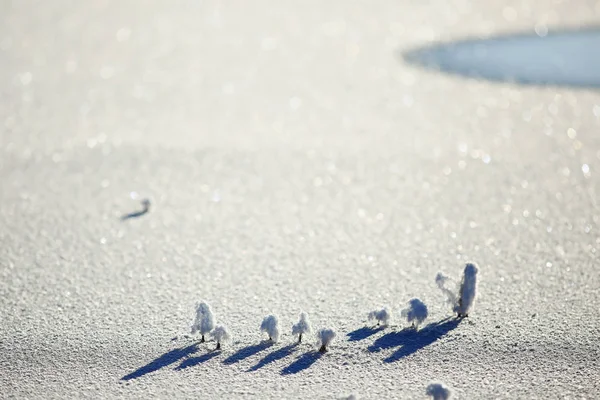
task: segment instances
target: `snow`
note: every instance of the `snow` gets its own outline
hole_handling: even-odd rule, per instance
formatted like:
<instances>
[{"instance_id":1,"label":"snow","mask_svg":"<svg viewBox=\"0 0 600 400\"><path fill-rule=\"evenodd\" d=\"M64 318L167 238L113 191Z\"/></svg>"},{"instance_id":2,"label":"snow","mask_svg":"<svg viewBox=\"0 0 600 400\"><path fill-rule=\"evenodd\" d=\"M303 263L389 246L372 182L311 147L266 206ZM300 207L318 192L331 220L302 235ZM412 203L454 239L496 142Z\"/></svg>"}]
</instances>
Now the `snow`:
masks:
<instances>
[{"instance_id":1,"label":"snow","mask_svg":"<svg viewBox=\"0 0 600 400\"><path fill-rule=\"evenodd\" d=\"M199 332L203 338L207 334L214 328L215 324L214 319L214 315L210 306L204 301L200 301L196 308L196 314L194 322L191 328L191 333L194 334Z\"/></svg>"},{"instance_id":2,"label":"snow","mask_svg":"<svg viewBox=\"0 0 600 400\"><path fill-rule=\"evenodd\" d=\"M328 328L322 328L317 331L316 335L318 340L319 348L319 352L324 352L329 350L329 346L336 336L335 330Z\"/></svg>"},{"instance_id":3,"label":"snow","mask_svg":"<svg viewBox=\"0 0 600 400\"><path fill-rule=\"evenodd\" d=\"M451 390L447 386L442 383L438 383L434 382L429 384L426 389L426 394L434 400L447 400L451 398Z\"/></svg>"},{"instance_id":4,"label":"snow","mask_svg":"<svg viewBox=\"0 0 600 400\"><path fill-rule=\"evenodd\" d=\"M292 326L292 336L299 336L299 340L301 341L302 335L312 333L312 327L307 314L304 312L300 313L298 322Z\"/></svg>"},{"instance_id":5,"label":"snow","mask_svg":"<svg viewBox=\"0 0 600 400\"><path fill-rule=\"evenodd\" d=\"M458 306L456 310L459 316L467 316L473 305L475 300L477 287L477 281L478 267L472 263L467 263L464 270L460 288Z\"/></svg>"},{"instance_id":6,"label":"snow","mask_svg":"<svg viewBox=\"0 0 600 400\"><path fill-rule=\"evenodd\" d=\"M467 316L473 306L477 292L477 280L478 268L476 264L470 263L466 263L460 285L456 294L452 289L447 287L447 285L451 285L456 286L451 279L440 272L436 276L435 281L438 288L442 291L446 298L447 303L450 305L453 312L458 313L458 316Z\"/></svg>"},{"instance_id":7,"label":"snow","mask_svg":"<svg viewBox=\"0 0 600 400\"><path fill-rule=\"evenodd\" d=\"M427 319L428 315L428 308L419 298L414 298L409 300L406 307L401 312L401 317L405 319L410 324L411 324L417 328Z\"/></svg>"},{"instance_id":8,"label":"snow","mask_svg":"<svg viewBox=\"0 0 600 400\"><path fill-rule=\"evenodd\" d=\"M270 341L277 342L279 339L280 333L279 328L279 324L277 316L273 315L267 315L263 320L260 326L260 330L267 333Z\"/></svg>"},{"instance_id":9,"label":"snow","mask_svg":"<svg viewBox=\"0 0 600 400\"><path fill-rule=\"evenodd\" d=\"M217 325L211 333L211 337L220 344L227 342L231 340L231 336L228 330L225 326L221 325Z\"/></svg>"},{"instance_id":10,"label":"snow","mask_svg":"<svg viewBox=\"0 0 600 400\"><path fill-rule=\"evenodd\" d=\"M253 398L340 398L354 392L362 398L421 399L429 381L446 382L457 398L595 398L599 390L599 290L600 96L596 88L523 85L510 81L485 81L422 68L404 61L406 52L443 42L448 52L462 39L474 39L474 48L510 33L530 38L546 15L549 33L597 26L597 2L510 2L289 1L185 1L20 1L1 7L0 26L0 397L35 399L76 398ZM458 280L468 261L479 264L476 303L468 318L456 319L433 279L439 271ZM426 302L430 317L415 331L402 323L382 329L364 324L370 305L391 305L396 313L413 296ZM217 323L228 326L234 338L217 352L212 338L205 344L189 334L195 305L202 297L212 305ZM308 313L314 328L335 327L337 336L329 352L321 354L310 336L300 343L288 331L301 309ZM278 343L268 343L258 329L264 315L279 314L282 332ZM149 211L121 221L121 216L143 210L142 198L153 200ZM472 53L457 53L466 68ZM580 62L578 46L567 46Z\"/></svg>"},{"instance_id":11,"label":"snow","mask_svg":"<svg viewBox=\"0 0 600 400\"><path fill-rule=\"evenodd\" d=\"M451 279L447 276L440 272L437 273L435 280L436 284L443 293L446 298L446 301L454 312L458 309L458 297L456 293L451 289L446 286L452 283Z\"/></svg>"},{"instance_id":12,"label":"snow","mask_svg":"<svg viewBox=\"0 0 600 400\"><path fill-rule=\"evenodd\" d=\"M377 321L378 326L380 324L383 326L387 326L391 317L391 315L388 307L382 307L384 308L380 309L369 312L368 317L369 320L373 320Z\"/></svg>"}]
</instances>

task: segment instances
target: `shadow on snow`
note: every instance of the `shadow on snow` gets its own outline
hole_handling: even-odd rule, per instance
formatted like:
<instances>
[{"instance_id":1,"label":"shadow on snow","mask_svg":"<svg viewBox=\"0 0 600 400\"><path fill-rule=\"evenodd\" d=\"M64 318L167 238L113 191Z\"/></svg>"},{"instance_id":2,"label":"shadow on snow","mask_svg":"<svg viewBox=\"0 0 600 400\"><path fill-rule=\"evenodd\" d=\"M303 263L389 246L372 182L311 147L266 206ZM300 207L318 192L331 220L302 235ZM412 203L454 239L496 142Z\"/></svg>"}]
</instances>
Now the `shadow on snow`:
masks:
<instances>
[{"instance_id":1,"label":"shadow on snow","mask_svg":"<svg viewBox=\"0 0 600 400\"><path fill-rule=\"evenodd\" d=\"M304 370L308 368L314 364L317 360L321 358L322 355L323 354L315 351L310 351L299 356L296 360L286 367L281 371L281 375L286 375L295 374Z\"/></svg>"},{"instance_id":2,"label":"shadow on snow","mask_svg":"<svg viewBox=\"0 0 600 400\"><path fill-rule=\"evenodd\" d=\"M250 368L247 372L255 371L263 367L268 364L284 358L293 353L293 351L296 347L298 343L294 343L281 348L270 353L260 360L257 364Z\"/></svg>"},{"instance_id":3,"label":"shadow on snow","mask_svg":"<svg viewBox=\"0 0 600 400\"><path fill-rule=\"evenodd\" d=\"M185 359L180 365L175 368L175 370L181 370L190 367L192 367L205 362L213 358L222 352L218 350L214 350L197 357L193 357Z\"/></svg>"},{"instance_id":4,"label":"shadow on snow","mask_svg":"<svg viewBox=\"0 0 600 400\"><path fill-rule=\"evenodd\" d=\"M372 352L377 352L381 350L401 346L401 347L383 361L388 363L397 361L404 357L410 355L440 339L454 329L460 324L461 319L452 318L448 318L441 321L429 324L420 330L416 330L412 328L406 328L398 332L391 332L380 337L367 349Z\"/></svg>"},{"instance_id":5,"label":"shadow on snow","mask_svg":"<svg viewBox=\"0 0 600 400\"><path fill-rule=\"evenodd\" d=\"M197 343L189 346L172 350L162 355L148 364L125 376L121 380L127 381L132 379L136 379L147 374L158 370L176 362L198 350Z\"/></svg>"},{"instance_id":6,"label":"shadow on snow","mask_svg":"<svg viewBox=\"0 0 600 400\"><path fill-rule=\"evenodd\" d=\"M258 344L245 347L239 350L224 360L223 363L229 365L236 363L254 355L263 350L271 346L273 343L269 341L264 341Z\"/></svg>"},{"instance_id":7,"label":"shadow on snow","mask_svg":"<svg viewBox=\"0 0 600 400\"><path fill-rule=\"evenodd\" d=\"M373 327L367 327L365 326L354 331L347 333L348 338L349 337L348 341L359 341L367 338L385 329L383 326Z\"/></svg>"}]
</instances>

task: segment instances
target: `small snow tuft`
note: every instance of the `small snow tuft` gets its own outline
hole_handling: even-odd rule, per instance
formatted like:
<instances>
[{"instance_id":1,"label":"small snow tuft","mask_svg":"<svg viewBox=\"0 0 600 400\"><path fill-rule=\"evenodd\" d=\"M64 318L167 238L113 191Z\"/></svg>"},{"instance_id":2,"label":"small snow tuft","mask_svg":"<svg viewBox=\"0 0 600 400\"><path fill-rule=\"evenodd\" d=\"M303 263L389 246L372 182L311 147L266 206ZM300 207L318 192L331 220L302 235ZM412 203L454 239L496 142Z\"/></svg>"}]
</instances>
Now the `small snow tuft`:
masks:
<instances>
[{"instance_id":1,"label":"small snow tuft","mask_svg":"<svg viewBox=\"0 0 600 400\"><path fill-rule=\"evenodd\" d=\"M459 293L460 296L456 310L460 318L462 316L467 316L473 305L476 297L478 267L473 263L467 263L465 267Z\"/></svg>"},{"instance_id":2,"label":"small snow tuft","mask_svg":"<svg viewBox=\"0 0 600 400\"><path fill-rule=\"evenodd\" d=\"M430 383L426 389L426 395L431 396L435 400L447 400L451 398L451 390L446 386L442 383Z\"/></svg>"},{"instance_id":3,"label":"small snow tuft","mask_svg":"<svg viewBox=\"0 0 600 400\"><path fill-rule=\"evenodd\" d=\"M306 313L302 312L299 316L299 321L295 324L292 327L292 335L295 336L300 336L300 337L304 334L308 334L313 331L310 322Z\"/></svg>"},{"instance_id":4,"label":"small snow tuft","mask_svg":"<svg viewBox=\"0 0 600 400\"><path fill-rule=\"evenodd\" d=\"M191 327L191 333L195 334L199 332L202 336L209 333L214 327L215 324L214 319L214 315L211 308L209 304L202 300L197 306L196 310L196 314L194 322Z\"/></svg>"},{"instance_id":5,"label":"small snow tuft","mask_svg":"<svg viewBox=\"0 0 600 400\"><path fill-rule=\"evenodd\" d=\"M329 328L322 328L316 334L319 341L320 347L319 351L323 353L327 351L327 347L329 346L336 336L336 334L334 330Z\"/></svg>"},{"instance_id":6,"label":"small snow tuft","mask_svg":"<svg viewBox=\"0 0 600 400\"><path fill-rule=\"evenodd\" d=\"M280 334L278 326L278 320L277 316L273 315L267 315L263 320L259 329L263 332L265 332L269 335L269 339L273 341L273 342L277 342L279 338Z\"/></svg>"},{"instance_id":7,"label":"small snow tuft","mask_svg":"<svg viewBox=\"0 0 600 400\"><path fill-rule=\"evenodd\" d=\"M220 348L220 344L227 341L231 340L231 336L226 326L222 325L217 325L211 333L211 337L218 343L218 348Z\"/></svg>"},{"instance_id":8,"label":"small snow tuft","mask_svg":"<svg viewBox=\"0 0 600 400\"><path fill-rule=\"evenodd\" d=\"M391 317L391 314L387 306L383 308L378 310L376 310L369 312L368 317L369 320L376 320L378 325L380 325L387 326Z\"/></svg>"},{"instance_id":9,"label":"small snow tuft","mask_svg":"<svg viewBox=\"0 0 600 400\"><path fill-rule=\"evenodd\" d=\"M407 307L401 311L401 317L406 319L408 323L412 323L413 326L417 328L428 316L428 311L427 307L419 298L414 298L409 301Z\"/></svg>"}]
</instances>

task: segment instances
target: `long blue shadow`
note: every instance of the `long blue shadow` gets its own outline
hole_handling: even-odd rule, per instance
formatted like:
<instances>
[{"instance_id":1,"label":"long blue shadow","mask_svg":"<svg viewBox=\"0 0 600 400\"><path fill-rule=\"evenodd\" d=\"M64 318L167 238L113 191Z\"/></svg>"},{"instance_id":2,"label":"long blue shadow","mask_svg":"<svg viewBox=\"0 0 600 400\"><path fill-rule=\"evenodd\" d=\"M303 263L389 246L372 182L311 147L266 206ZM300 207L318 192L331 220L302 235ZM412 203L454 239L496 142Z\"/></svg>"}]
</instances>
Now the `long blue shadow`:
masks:
<instances>
[{"instance_id":1,"label":"long blue shadow","mask_svg":"<svg viewBox=\"0 0 600 400\"><path fill-rule=\"evenodd\" d=\"M402 56L406 62L427 68L464 76L499 81L517 82L522 84L575 86L576 87L600 87L600 27L593 27L584 29L543 32L539 35L532 33L515 34L484 39L471 39L422 47L404 52Z\"/></svg>"},{"instance_id":2,"label":"long blue shadow","mask_svg":"<svg viewBox=\"0 0 600 400\"><path fill-rule=\"evenodd\" d=\"M460 325L461 319L451 319L445 319L436 323L432 323L419 330L408 328L398 332L392 332L377 339L367 350L375 352L385 349L402 346L388 357L384 359L384 362L390 363L414 353L438 340Z\"/></svg>"},{"instance_id":3,"label":"long blue shadow","mask_svg":"<svg viewBox=\"0 0 600 400\"><path fill-rule=\"evenodd\" d=\"M248 346L239 350L224 360L223 363L229 365L236 363L254 355L267 348L271 346L273 343L268 341L264 341L259 344Z\"/></svg>"},{"instance_id":4,"label":"long blue shadow","mask_svg":"<svg viewBox=\"0 0 600 400\"><path fill-rule=\"evenodd\" d=\"M297 343L295 343L281 348L270 353L260 360L257 364L250 368L246 372L255 371L263 367L268 364L284 358L288 356L293 353L294 349L297 347Z\"/></svg>"},{"instance_id":5,"label":"long blue shadow","mask_svg":"<svg viewBox=\"0 0 600 400\"><path fill-rule=\"evenodd\" d=\"M190 367L192 367L205 362L215 357L216 356L222 352L219 351L212 351L210 352L197 357L193 357L185 359L180 365L175 368L175 370L181 370Z\"/></svg>"},{"instance_id":6,"label":"long blue shadow","mask_svg":"<svg viewBox=\"0 0 600 400\"><path fill-rule=\"evenodd\" d=\"M314 364L317 360L321 358L322 354L316 351L312 351L299 356L296 360L286 367L281 370L281 375L286 375L295 374L304 370L308 368Z\"/></svg>"},{"instance_id":7,"label":"long blue shadow","mask_svg":"<svg viewBox=\"0 0 600 400\"><path fill-rule=\"evenodd\" d=\"M120 379L126 381L137 378L160 369L176 362L190 354L191 354L197 351L197 345L195 344L189 346L172 350L162 355L148 364L125 376Z\"/></svg>"},{"instance_id":8,"label":"long blue shadow","mask_svg":"<svg viewBox=\"0 0 600 400\"><path fill-rule=\"evenodd\" d=\"M381 327L363 327L355 330L346 334L349 338L348 341L358 341L363 340L381 331L386 328L379 326Z\"/></svg>"}]
</instances>

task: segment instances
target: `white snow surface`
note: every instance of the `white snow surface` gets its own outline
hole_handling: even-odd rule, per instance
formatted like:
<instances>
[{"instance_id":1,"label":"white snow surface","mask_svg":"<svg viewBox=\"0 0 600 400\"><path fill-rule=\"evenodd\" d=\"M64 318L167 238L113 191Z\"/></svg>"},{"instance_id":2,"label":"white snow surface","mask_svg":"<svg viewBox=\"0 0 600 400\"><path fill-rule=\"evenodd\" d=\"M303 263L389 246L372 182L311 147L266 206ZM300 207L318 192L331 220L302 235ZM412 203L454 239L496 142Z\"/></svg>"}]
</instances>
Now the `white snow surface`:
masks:
<instances>
[{"instance_id":1,"label":"white snow surface","mask_svg":"<svg viewBox=\"0 0 600 400\"><path fill-rule=\"evenodd\" d=\"M274 315L267 315L263 320L260 327L260 330L267 333L269 337L273 342L278 342L280 334L278 317Z\"/></svg>"},{"instance_id":2,"label":"white snow surface","mask_svg":"<svg viewBox=\"0 0 600 400\"><path fill-rule=\"evenodd\" d=\"M410 299L407 304L407 307L401 310L401 317L405 319L409 324L414 324L417 328L427 319L428 315L428 309L426 305L421 300L417 298Z\"/></svg>"},{"instance_id":3,"label":"white snow surface","mask_svg":"<svg viewBox=\"0 0 600 400\"><path fill-rule=\"evenodd\" d=\"M194 322L191 328L191 333L194 334L199 332L202 335L206 335L214 328L215 324L214 319L214 315L211 308L209 304L204 301L200 301L196 308L196 314Z\"/></svg>"},{"instance_id":4,"label":"white snow surface","mask_svg":"<svg viewBox=\"0 0 600 400\"><path fill-rule=\"evenodd\" d=\"M292 335L295 336L301 335L308 334L312 332L312 327L309 319L307 313L303 312L301 312L299 316L299 319L297 323L293 324L292 329Z\"/></svg>"},{"instance_id":5,"label":"white snow surface","mask_svg":"<svg viewBox=\"0 0 600 400\"><path fill-rule=\"evenodd\" d=\"M432 400L447 400L451 398L452 391L444 384L436 382L431 382L426 388L426 394L432 398Z\"/></svg>"},{"instance_id":6,"label":"white snow surface","mask_svg":"<svg viewBox=\"0 0 600 400\"><path fill-rule=\"evenodd\" d=\"M530 85L463 78L406 64L402 52L435 43L568 29L598 25L598 1L499 1L400 2L391 0L215 1L19 0L0 4L0 398L123 398L332 399L355 393L361 398L420 399L429 381L443 381L462 399L517 398L595 398L600 391L599 201L600 186L600 94L597 89ZM263 316L275 311L286 324L295 320L298 308L308 312L314 327L335 326L339 337L328 353L313 358L317 346L309 340L300 344L286 331L277 344L265 346L256 327ZM428 304L429 318L417 333L396 326L381 330L364 327L365 304L394 304L416 296ZM456 278L469 260L479 264L476 311L457 323L433 280L438 271ZM189 335L190 314L200 293L235 336L220 352ZM139 211L141 198L153 199L148 213L121 221L122 216Z\"/></svg>"},{"instance_id":7,"label":"white snow surface","mask_svg":"<svg viewBox=\"0 0 600 400\"><path fill-rule=\"evenodd\" d=\"M369 311L368 318L370 320L374 320L378 322L380 324L384 326L387 326L391 317L391 314L388 307L383 307L382 309L374 310L370 312Z\"/></svg>"}]
</instances>

